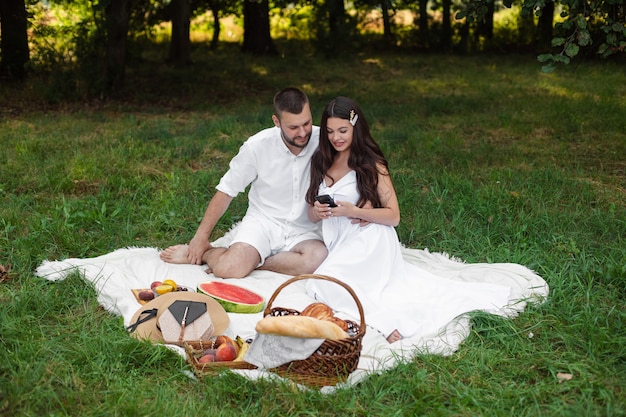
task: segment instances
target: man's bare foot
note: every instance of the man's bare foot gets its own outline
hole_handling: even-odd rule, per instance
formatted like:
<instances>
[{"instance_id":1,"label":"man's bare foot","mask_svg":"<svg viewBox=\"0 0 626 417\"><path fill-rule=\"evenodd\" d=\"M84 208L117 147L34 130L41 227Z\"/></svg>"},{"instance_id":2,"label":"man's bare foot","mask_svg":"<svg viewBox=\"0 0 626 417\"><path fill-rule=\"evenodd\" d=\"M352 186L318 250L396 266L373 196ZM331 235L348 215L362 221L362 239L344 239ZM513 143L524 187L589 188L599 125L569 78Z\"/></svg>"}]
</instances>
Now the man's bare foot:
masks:
<instances>
[{"instance_id":1,"label":"man's bare foot","mask_svg":"<svg viewBox=\"0 0 626 417\"><path fill-rule=\"evenodd\" d=\"M180 264L189 264L190 262L188 256L188 245L184 244L177 245L171 246L163 250L160 254L160 258L164 261L169 263Z\"/></svg>"},{"instance_id":2,"label":"man's bare foot","mask_svg":"<svg viewBox=\"0 0 626 417\"><path fill-rule=\"evenodd\" d=\"M399 333L397 329L395 330L387 336L386 340L390 343L393 343L402 339L403 338L401 334Z\"/></svg>"}]
</instances>

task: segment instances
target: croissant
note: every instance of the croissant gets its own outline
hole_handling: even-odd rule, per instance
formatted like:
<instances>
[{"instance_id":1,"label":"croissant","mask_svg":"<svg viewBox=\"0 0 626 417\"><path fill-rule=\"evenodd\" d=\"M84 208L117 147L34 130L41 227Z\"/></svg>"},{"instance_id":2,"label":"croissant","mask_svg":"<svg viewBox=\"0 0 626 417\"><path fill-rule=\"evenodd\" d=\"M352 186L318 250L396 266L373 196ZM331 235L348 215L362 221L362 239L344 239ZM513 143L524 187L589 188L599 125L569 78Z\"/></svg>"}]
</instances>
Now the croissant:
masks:
<instances>
[{"instance_id":1,"label":"croissant","mask_svg":"<svg viewBox=\"0 0 626 417\"><path fill-rule=\"evenodd\" d=\"M313 303L307 306L299 315L313 317L321 320L326 319L333 317L333 312L330 307L323 303L317 302L318 303Z\"/></svg>"},{"instance_id":2,"label":"croissant","mask_svg":"<svg viewBox=\"0 0 626 417\"><path fill-rule=\"evenodd\" d=\"M334 316L324 319L333 323L340 327L341 329L347 332L348 330L348 323L344 320Z\"/></svg>"}]
</instances>

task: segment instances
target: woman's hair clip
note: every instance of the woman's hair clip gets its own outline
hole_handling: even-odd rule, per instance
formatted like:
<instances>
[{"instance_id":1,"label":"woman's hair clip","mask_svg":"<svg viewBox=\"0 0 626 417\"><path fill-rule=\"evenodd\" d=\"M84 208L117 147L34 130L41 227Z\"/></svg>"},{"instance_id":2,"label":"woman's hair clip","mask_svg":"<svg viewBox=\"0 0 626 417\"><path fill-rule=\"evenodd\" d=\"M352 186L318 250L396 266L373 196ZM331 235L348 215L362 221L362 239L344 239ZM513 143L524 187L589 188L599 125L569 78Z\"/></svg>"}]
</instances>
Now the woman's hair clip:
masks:
<instances>
[{"instance_id":1,"label":"woman's hair clip","mask_svg":"<svg viewBox=\"0 0 626 417\"><path fill-rule=\"evenodd\" d=\"M353 127L354 126L355 126L357 122L358 118L358 114L356 114L354 110L351 110L350 112L350 116L349 121Z\"/></svg>"}]
</instances>

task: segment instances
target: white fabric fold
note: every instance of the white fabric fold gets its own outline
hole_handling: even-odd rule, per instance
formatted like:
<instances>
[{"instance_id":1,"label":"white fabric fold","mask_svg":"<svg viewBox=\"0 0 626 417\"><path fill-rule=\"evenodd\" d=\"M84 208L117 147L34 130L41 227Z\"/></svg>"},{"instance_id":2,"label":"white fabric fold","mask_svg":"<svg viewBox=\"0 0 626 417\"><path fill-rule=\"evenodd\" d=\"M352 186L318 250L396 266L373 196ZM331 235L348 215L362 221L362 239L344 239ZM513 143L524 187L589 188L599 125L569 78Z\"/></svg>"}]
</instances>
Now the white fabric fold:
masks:
<instances>
[{"instance_id":1,"label":"white fabric fold","mask_svg":"<svg viewBox=\"0 0 626 417\"><path fill-rule=\"evenodd\" d=\"M287 336L264 334L259 333L256 337L245 356L244 360L262 369L271 369L295 360L303 360L307 358L319 348L325 339L311 338L298 338Z\"/></svg>"}]
</instances>

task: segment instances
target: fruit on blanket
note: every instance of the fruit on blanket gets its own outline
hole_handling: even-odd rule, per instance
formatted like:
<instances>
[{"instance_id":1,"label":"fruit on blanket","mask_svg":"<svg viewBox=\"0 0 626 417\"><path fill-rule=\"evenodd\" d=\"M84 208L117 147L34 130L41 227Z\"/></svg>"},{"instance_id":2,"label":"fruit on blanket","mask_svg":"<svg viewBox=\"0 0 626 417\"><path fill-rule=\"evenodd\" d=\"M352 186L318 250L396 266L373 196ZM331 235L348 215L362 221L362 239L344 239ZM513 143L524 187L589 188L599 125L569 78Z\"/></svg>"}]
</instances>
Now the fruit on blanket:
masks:
<instances>
[{"instance_id":1,"label":"fruit on blanket","mask_svg":"<svg viewBox=\"0 0 626 417\"><path fill-rule=\"evenodd\" d=\"M229 342L225 342L218 346L215 356L217 361L233 361L237 357L238 351L233 341Z\"/></svg>"},{"instance_id":2,"label":"fruit on blanket","mask_svg":"<svg viewBox=\"0 0 626 417\"><path fill-rule=\"evenodd\" d=\"M250 345L239 336L237 336L236 341L236 342L239 347L239 352L237 356L234 360L234 362L239 362L244 360L245 354L246 354L248 350Z\"/></svg>"},{"instance_id":3,"label":"fruit on blanket","mask_svg":"<svg viewBox=\"0 0 626 417\"><path fill-rule=\"evenodd\" d=\"M216 349L206 349L206 350L202 352L201 356L198 359L198 363L206 363L215 362L216 360Z\"/></svg>"},{"instance_id":4,"label":"fruit on blanket","mask_svg":"<svg viewBox=\"0 0 626 417\"><path fill-rule=\"evenodd\" d=\"M149 301L155 298L155 295L153 291L151 290L143 290L138 293L138 298L143 301Z\"/></svg>"},{"instance_id":5,"label":"fruit on blanket","mask_svg":"<svg viewBox=\"0 0 626 417\"><path fill-rule=\"evenodd\" d=\"M213 355L207 355L209 354L202 356L198 359L198 363L208 363L215 362L215 356Z\"/></svg>"},{"instance_id":6,"label":"fruit on blanket","mask_svg":"<svg viewBox=\"0 0 626 417\"><path fill-rule=\"evenodd\" d=\"M156 287L155 287L154 291L159 295L160 295L171 292L175 289L170 285L166 284L163 284Z\"/></svg>"},{"instance_id":7,"label":"fruit on blanket","mask_svg":"<svg viewBox=\"0 0 626 417\"><path fill-rule=\"evenodd\" d=\"M172 291L176 291L177 289L177 283L174 281L170 279L165 279L162 284L165 285L169 285L172 287Z\"/></svg>"},{"instance_id":8,"label":"fruit on blanket","mask_svg":"<svg viewBox=\"0 0 626 417\"><path fill-rule=\"evenodd\" d=\"M157 287L163 284L162 283L161 281L155 281L151 283L150 288L152 290L153 290Z\"/></svg>"},{"instance_id":9,"label":"fruit on blanket","mask_svg":"<svg viewBox=\"0 0 626 417\"><path fill-rule=\"evenodd\" d=\"M238 313L256 313L262 311L266 301L259 295L247 289L235 285L217 281L209 281L198 284L197 291L210 296L220 303L227 312Z\"/></svg>"},{"instance_id":10,"label":"fruit on blanket","mask_svg":"<svg viewBox=\"0 0 626 417\"><path fill-rule=\"evenodd\" d=\"M218 347L224 343L230 343L235 344L235 343L229 336L223 335L218 335L220 336L215 336L212 343L213 347L217 348Z\"/></svg>"}]
</instances>

